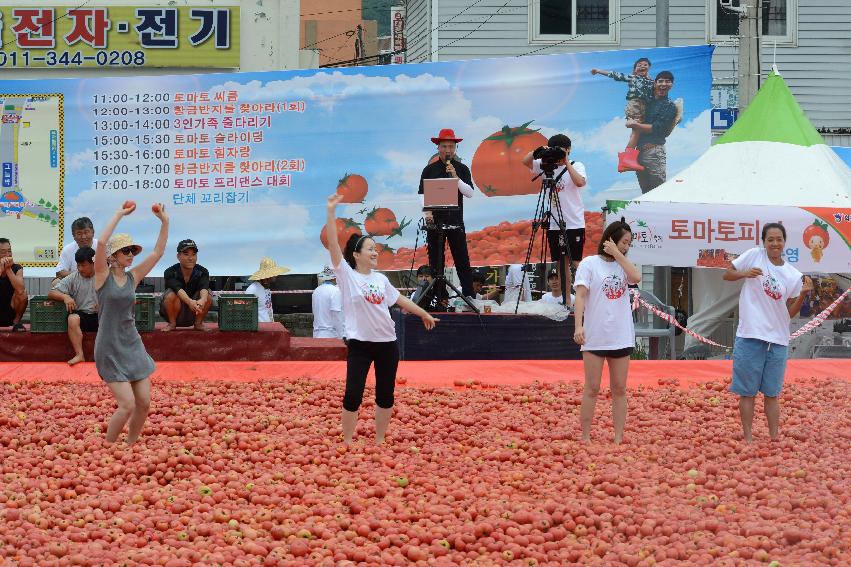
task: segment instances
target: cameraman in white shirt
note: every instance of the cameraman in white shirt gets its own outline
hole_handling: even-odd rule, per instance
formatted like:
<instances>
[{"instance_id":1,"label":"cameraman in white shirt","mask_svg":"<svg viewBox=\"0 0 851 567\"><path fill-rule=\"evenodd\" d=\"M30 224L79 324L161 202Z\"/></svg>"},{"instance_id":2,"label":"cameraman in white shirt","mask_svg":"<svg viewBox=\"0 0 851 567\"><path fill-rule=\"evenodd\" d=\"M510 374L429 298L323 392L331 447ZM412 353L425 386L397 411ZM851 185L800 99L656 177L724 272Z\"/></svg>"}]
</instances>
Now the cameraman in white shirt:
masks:
<instances>
[{"instance_id":1,"label":"cameraman in white shirt","mask_svg":"<svg viewBox=\"0 0 851 567\"><path fill-rule=\"evenodd\" d=\"M528 153L522 160L535 176L544 173L541 156L550 156L544 159L555 160L555 168L552 174L553 178L558 180L551 204L551 213L547 234L548 244L552 261L558 266L561 279L563 296L569 296L571 288L571 276L566 255L568 254L573 268L577 268L581 260L585 241L585 212L581 190L587 183L586 168L580 161L570 161L571 141L565 134L556 134L548 139L547 145ZM553 158L553 154L552 149L561 149L565 155ZM558 226L560 222L564 223L563 227Z\"/></svg>"}]
</instances>

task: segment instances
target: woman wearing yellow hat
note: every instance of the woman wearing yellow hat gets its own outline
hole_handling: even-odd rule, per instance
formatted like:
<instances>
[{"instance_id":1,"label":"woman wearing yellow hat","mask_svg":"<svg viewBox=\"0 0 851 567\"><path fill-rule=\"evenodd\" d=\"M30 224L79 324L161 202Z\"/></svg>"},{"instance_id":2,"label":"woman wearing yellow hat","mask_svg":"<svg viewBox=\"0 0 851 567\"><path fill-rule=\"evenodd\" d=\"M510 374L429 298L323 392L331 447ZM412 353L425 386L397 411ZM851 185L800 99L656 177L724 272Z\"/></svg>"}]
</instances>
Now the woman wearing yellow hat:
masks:
<instances>
[{"instance_id":1,"label":"woman wearing yellow hat","mask_svg":"<svg viewBox=\"0 0 851 567\"><path fill-rule=\"evenodd\" d=\"M399 355L394 323L388 309L395 304L421 318L426 329L431 330L438 320L400 293L383 274L377 272L378 253L373 239L368 236L352 235L346 245L345 255L338 242L335 211L343 196L335 193L328 198L327 217L327 241L332 264L341 293L348 349L346 387L343 401L342 424L344 442L350 445L355 429L369 368L374 362L376 378L376 429L375 440L377 445L383 443L393 408L395 384Z\"/></svg>"},{"instance_id":2,"label":"woman wearing yellow hat","mask_svg":"<svg viewBox=\"0 0 851 567\"><path fill-rule=\"evenodd\" d=\"M131 269L131 265L142 249L128 234L112 234L120 220L134 211L137 206L131 201L126 201L100 233L95 256L95 286L99 309L99 327L95 345L95 363L100 377L106 382L119 405L109 422L106 435L107 443L115 442L129 420L127 444L132 444L138 439L147 417L150 403L150 376L155 368L154 362L146 351L135 325L135 285L144 278L162 257L167 241L169 221L162 204L152 205L152 211L161 223L158 238L153 252Z\"/></svg>"}]
</instances>

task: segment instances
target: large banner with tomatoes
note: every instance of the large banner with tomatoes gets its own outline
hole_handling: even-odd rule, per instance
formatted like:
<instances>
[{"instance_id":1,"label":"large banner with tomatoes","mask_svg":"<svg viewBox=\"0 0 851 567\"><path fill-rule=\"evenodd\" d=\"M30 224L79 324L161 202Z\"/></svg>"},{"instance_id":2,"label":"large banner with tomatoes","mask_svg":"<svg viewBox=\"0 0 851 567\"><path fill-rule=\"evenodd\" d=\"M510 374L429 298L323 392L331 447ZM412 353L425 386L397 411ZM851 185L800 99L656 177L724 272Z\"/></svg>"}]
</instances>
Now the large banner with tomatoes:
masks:
<instances>
[{"instance_id":1,"label":"large banner with tomatoes","mask_svg":"<svg viewBox=\"0 0 851 567\"><path fill-rule=\"evenodd\" d=\"M761 232L766 223L782 223L787 235L783 257L803 273L851 273L851 209L839 207L752 206L683 203L631 202L610 200L608 204L610 220L623 218L631 225L634 235L633 243L629 253L631 259L639 264L664 266L728 268L737 256L750 248L761 245Z\"/></svg>"},{"instance_id":2,"label":"large banner with tomatoes","mask_svg":"<svg viewBox=\"0 0 851 567\"><path fill-rule=\"evenodd\" d=\"M323 232L326 196L336 191L344 195L346 204L338 209L340 236L371 233L379 244L381 269L402 269L425 262L418 183L423 167L435 158L436 146L431 140L443 128L452 128L460 139L457 156L471 168L475 191L464 207L471 259L476 266L521 262L527 249L540 186L520 160L557 132L572 138L571 159L584 163L588 184L582 188L591 248L602 227L601 207L608 199L628 199L641 195L634 171L617 171L630 137L624 110L650 109L654 78L665 70L676 115L657 128L667 144L667 175L673 175L704 152L710 145L710 45L351 68L243 73L0 82L3 119L0 125L0 236L11 238L15 259L31 268L27 275L51 275L63 243L71 242L71 220L88 216L99 230L124 200L133 199L141 206L118 227L150 248L158 228L148 206L163 201L172 219L170 247L182 238L192 238L199 244L199 261L215 274L246 274L255 271L261 257L268 256L300 273L317 272L328 261ZM162 265L174 261L170 251Z\"/></svg>"}]
</instances>

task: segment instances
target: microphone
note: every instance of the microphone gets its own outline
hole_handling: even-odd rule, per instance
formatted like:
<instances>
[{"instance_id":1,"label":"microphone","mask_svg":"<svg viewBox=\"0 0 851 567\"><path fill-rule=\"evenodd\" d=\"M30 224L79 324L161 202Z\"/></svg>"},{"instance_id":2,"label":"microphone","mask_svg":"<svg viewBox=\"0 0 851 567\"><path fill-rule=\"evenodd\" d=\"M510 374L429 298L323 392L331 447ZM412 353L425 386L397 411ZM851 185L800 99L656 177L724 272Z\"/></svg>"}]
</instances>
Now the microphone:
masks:
<instances>
[{"instance_id":1,"label":"microphone","mask_svg":"<svg viewBox=\"0 0 851 567\"><path fill-rule=\"evenodd\" d=\"M451 156L449 155L447 155L445 159L446 173L450 173L449 171L449 167L451 163Z\"/></svg>"}]
</instances>

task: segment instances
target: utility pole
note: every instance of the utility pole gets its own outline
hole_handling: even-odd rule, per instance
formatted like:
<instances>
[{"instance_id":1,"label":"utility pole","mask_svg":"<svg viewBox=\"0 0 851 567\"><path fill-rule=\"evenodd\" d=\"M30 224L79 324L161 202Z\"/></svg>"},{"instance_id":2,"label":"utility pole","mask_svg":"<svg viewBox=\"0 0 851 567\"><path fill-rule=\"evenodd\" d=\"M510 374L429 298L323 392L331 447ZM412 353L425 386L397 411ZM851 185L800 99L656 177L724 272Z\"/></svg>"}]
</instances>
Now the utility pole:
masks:
<instances>
[{"instance_id":1,"label":"utility pole","mask_svg":"<svg viewBox=\"0 0 851 567\"><path fill-rule=\"evenodd\" d=\"M762 0L746 0L746 4L734 10L740 13L739 30L738 78L738 109L739 113L743 112L758 91L760 84L760 40L761 26L760 21Z\"/></svg>"},{"instance_id":2,"label":"utility pole","mask_svg":"<svg viewBox=\"0 0 851 567\"><path fill-rule=\"evenodd\" d=\"M657 0L656 5L656 47L669 47L669 0ZM666 266L664 267L655 267L653 274L653 294L666 304L670 304L671 300L671 268ZM661 327L663 322L659 319L655 317L655 324Z\"/></svg>"}]
</instances>

